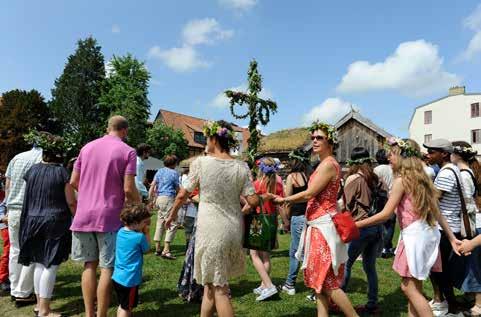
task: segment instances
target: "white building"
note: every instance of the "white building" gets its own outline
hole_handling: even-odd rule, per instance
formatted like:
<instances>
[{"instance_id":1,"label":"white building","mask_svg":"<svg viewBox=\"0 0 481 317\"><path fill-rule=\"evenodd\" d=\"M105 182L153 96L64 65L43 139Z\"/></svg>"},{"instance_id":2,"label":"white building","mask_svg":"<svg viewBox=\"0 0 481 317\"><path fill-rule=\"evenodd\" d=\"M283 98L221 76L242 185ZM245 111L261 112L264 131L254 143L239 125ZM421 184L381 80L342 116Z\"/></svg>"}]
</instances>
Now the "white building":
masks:
<instances>
[{"instance_id":1,"label":"white building","mask_svg":"<svg viewBox=\"0 0 481 317\"><path fill-rule=\"evenodd\" d=\"M420 106L415 109L409 125L409 133L410 137L421 145L426 142L433 139L442 138L452 141L465 141L470 143L481 156L481 114L480 109L481 97L481 93L465 93L465 86L449 88L449 95Z\"/></svg>"}]
</instances>

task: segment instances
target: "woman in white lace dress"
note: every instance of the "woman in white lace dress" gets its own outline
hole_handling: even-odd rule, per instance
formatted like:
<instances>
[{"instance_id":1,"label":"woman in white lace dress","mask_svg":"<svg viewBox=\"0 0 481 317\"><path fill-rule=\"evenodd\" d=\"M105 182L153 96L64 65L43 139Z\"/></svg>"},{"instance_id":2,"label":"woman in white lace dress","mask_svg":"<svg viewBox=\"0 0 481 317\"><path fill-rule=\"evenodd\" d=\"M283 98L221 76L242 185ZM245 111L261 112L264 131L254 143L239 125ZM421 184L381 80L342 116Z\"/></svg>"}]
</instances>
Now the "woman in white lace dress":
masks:
<instances>
[{"instance_id":1,"label":"woman in white lace dress","mask_svg":"<svg viewBox=\"0 0 481 317\"><path fill-rule=\"evenodd\" d=\"M236 142L231 125L223 121L211 122L203 128L207 139L207 156L197 158L191 164L190 172L187 180L177 196L174 204L166 223L166 227L170 225L177 216L177 212L192 191L198 186L200 199L197 221L194 262L194 277L198 283L204 285L204 293L201 310L201 317L210 316L216 311L219 317L235 316L229 297L228 279L241 275L245 272L245 256L242 245L243 221L240 200L240 196L244 196L250 206L257 206L259 202L250 179L250 173L247 166L244 162L234 159L229 155L230 149L236 146Z\"/></svg>"}]
</instances>

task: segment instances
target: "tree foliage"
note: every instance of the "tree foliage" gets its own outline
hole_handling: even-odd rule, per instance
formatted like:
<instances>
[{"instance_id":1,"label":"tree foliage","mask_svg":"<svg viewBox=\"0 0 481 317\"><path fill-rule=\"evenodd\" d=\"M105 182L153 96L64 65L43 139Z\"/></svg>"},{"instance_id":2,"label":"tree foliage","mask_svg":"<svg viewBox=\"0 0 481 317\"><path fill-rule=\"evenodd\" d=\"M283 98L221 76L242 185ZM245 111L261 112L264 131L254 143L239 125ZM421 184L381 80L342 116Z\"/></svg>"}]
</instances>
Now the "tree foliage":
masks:
<instances>
[{"instance_id":1,"label":"tree foliage","mask_svg":"<svg viewBox=\"0 0 481 317\"><path fill-rule=\"evenodd\" d=\"M188 156L188 143L185 139L184 134L182 131L169 126L162 123L156 122L153 127L147 130L147 142L152 148L154 156L162 159L165 155L174 154L181 160Z\"/></svg>"},{"instance_id":2,"label":"tree foliage","mask_svg":"<svg viewBox=\"0 0 481 317\"><path fill-rule=\"evenodd\" d=\"M258 71L256 60L252 60L249 67L248 76L248 93L230 90L225 91L226 96L230 99L230 110L232 115L237 119L249 119L249 127L250 136L248 142L248 150L247 157L252 164L257 153L260 140L259 136L258 125L260 124L264 126L267 125L270 120L270 114L277 112L277 104L273 101L269 99L265 100L257 96L262 91L262 78ZM243 114L237 114L235 111L235 104L241 107L245 106L248 110Z\"/></svg>"},{"instance_id":3,"label":"tree foliage","mask_svg":"<svg viewBox=\"0 0 481 317\"><path fill-rule=\"evenodd\" d=\"M145 142L147 125L147 121L150 113L150 107L151 103L148 99L148 91L150 75L144 64L136 59L130 53L124 57L120 57L114 56L108 65L108 71L101 96L99 100L101 107L105 109L109 109L110 114L117 114L126 117L129 123L129 128L128 143L135 147L140 143Z\"/></svg>"},{"instance_id":4,"label":"tree foliage","mask_svg":"<svg viewBox=\"0 0 481 317\"><path fill-rule=\"evenodd\" d=\"M101 48L93 37L89 37L84 40L79 40L77 44L77 48L74 54L69 56L62 75L55 81L50 104L52 111L61 124L64 136L68 136L75 140L78 145L81 146L99 136L105 131L106 121L109 113L109 109L105 109L100 106L99 101L101 90L105 76L104 58L101 52Z\"/></svg>"},{"instance_id":5,"label":"tree foliage","mask_svg":"<svg viewBox=\"0 0 481 317\"><path fill-rule=\"evenodd\" d=\"M15 155L28 149L28 146L24 140L23 135L33 129L55 133L58 132L58 126L52 118L46 103L42 95L36 90L27 91L21 90L13 90L3 93L0 99L0 149L0 170L5 170L7 163Z\"/></svg>"}]
</instances>

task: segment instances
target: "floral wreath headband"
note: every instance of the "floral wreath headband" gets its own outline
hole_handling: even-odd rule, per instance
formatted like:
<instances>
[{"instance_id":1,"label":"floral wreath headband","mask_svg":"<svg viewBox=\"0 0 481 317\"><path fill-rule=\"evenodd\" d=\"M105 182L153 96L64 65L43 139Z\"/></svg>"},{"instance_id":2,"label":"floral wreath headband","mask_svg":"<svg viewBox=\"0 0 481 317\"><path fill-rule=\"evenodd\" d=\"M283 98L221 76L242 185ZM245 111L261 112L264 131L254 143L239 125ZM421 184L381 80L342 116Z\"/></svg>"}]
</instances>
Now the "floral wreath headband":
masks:
<instances>
[{"instance_id":1,"label":"floral wreath headband","mask_svg":"<svg viewBox=\"0 0 481 317\"><path fill-rule=\"evenodd\" d=\"M479 153L470 146L468 147L461 146L454 146L453 149L454 153L458 154L462 154L472 156L478 155L476 154Z\"/></svg>"},{"instance_id":2,"label":"floral wreath headband","mask_svg":"<svg viewBox=\"0 0 481 317\"><path fill-rule=\"evenodd\" d=\"M346 164L349 166L357 165L361 165L365 163L372 163L375 161L370 157L363 157L365 158L361 158L354 160L347 159Z\"/></svg>"},{"instance_id":3,"label":"floral wreath headband","mask_svg":"<svg viewBox=\"0 0 481 317\"><path fill-rule=\"evenodd\" d=\"M290 159L297 160L301 162L305 163L309 162L310 158L309 159L308 153L303 150L302 150L297 149L292 151L288 154L288 158Z\"/></svg>"},{"instance_id":4,"label":"floral wreath headband","mask_svg":"<svg viewBox=\"0 0 481 317\"><path fill-rule=\"evenodd\" d=\"M409 145L409 143L404 140L399 138L392 137L386 140L388 145L387 150L389 151L393 146L397 146L401 149L400 156L404 158L413 157L422 158L422 156L420 152Z\"/></svg>"},{"instance_id":5,"label":"floral wreath headband","mask_svg":"<svg viewBox=\"0 0 481 317\"><path fill-rule=\"evenodd\" d=\"M204 136L209 137L217 136L221 138L224 138L228 140L228 144L230 148L236 148L240 145L239 144L235 136L233 131L225 127L223 127L216 121L210 121L205 124L203 128L203 132Z\"/></svg>"},{"instance_id":6,"label":"floral wreath headband","mask_svg":"<svg viewBox=\"0 0 481 317\"><path fill-rule=\"evenodd\" d=\"M338 144L338 134L335 127L326 123L324 123L318 120L317 120L313 122L309 128L310 133L312 133L318 130L324 131L327 135L327 139L333 144Z\"/></svg>"},{"instance_id":7,"label":"floral wreath headband","mask_svg":"<svg viewBox=\"0 0 481 317\"><path fill-rule=\"evenodd\" d=\"M64 157L66 152L71 150L71 149L75 144L72 143L59 136L51 134L47 132L39 132L35 130L31 130L26 134L24 136L24 140L29 144L37 146L41 148L46 151L58 152L57 157Z\"/></svg>"},{"instance_id":8,"label":"floral wreath headband","mask_svg":"<svg viewBox=\"0 0 481 317\"><path fill-rule=\"evenodd\" d=\"M261 172L266 175L270 175L274 174L278 172L280 168L280 163L276 161L274 165L266 164L264 159L261 159L258 166Z\"/></svg>"}]
</instances>

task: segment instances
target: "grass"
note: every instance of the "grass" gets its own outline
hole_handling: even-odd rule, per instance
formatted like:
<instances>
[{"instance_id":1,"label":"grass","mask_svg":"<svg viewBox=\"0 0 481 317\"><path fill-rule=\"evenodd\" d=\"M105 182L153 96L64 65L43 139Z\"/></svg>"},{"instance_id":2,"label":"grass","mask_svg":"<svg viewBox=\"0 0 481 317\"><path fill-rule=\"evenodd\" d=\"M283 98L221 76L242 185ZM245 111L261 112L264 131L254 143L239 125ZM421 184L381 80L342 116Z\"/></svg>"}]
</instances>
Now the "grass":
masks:
<instances>
[{"instance_id":1,"label":"grass","mask_svg":"<svg viewBox=\"0 0 481 317\"><path fill-rule=\"evenodd\" d=\"M178 258L174 261L163 260L151 253L144 257L144 282L141 286L140 293L140 303L135 311L134 316L199 316L199 304L189 304L182 301L177 295L176 287L183 261L184 237L184 230L179 230L172 248L173 252ZM248 259L248 266L246 274L240 278L234 280L230 283L236 316L260 316L264 317L273 316L279 317L296 316L316 316L315 303L306 301L306 296L311 292L303 286L302 273L300 272L297 285L298 292L294 297L283 294L272 300L260 303L255 302L255 296L251 290L259 285L259 277ZM83 316L83 304L80 285L81 265L70 261L61 265L54 290L53 309L71 316ZM383 312L382 316L406 316L407 305L406 300L399 287L400 283L399 276L391 269L392 259L380 259L376 262L379 279L379 303ZM288 250L290 239L290 235L279 235L279 242L280 248L272 253L272 272L273 282L278 285L284 282L288 269ZM366 293L367 285L361 262L358 261L354 266L348 295L354 305L363 304L367 301ZM0 316L33 316L32 306L16 309L9 297L1 297L0 302ZM116 299L113 293L112 298L112 306L109 312L109 316L116 316ZM425 291L429 297L432 293L430 283L425 283Z\"/></svg>"}]
</instances>

